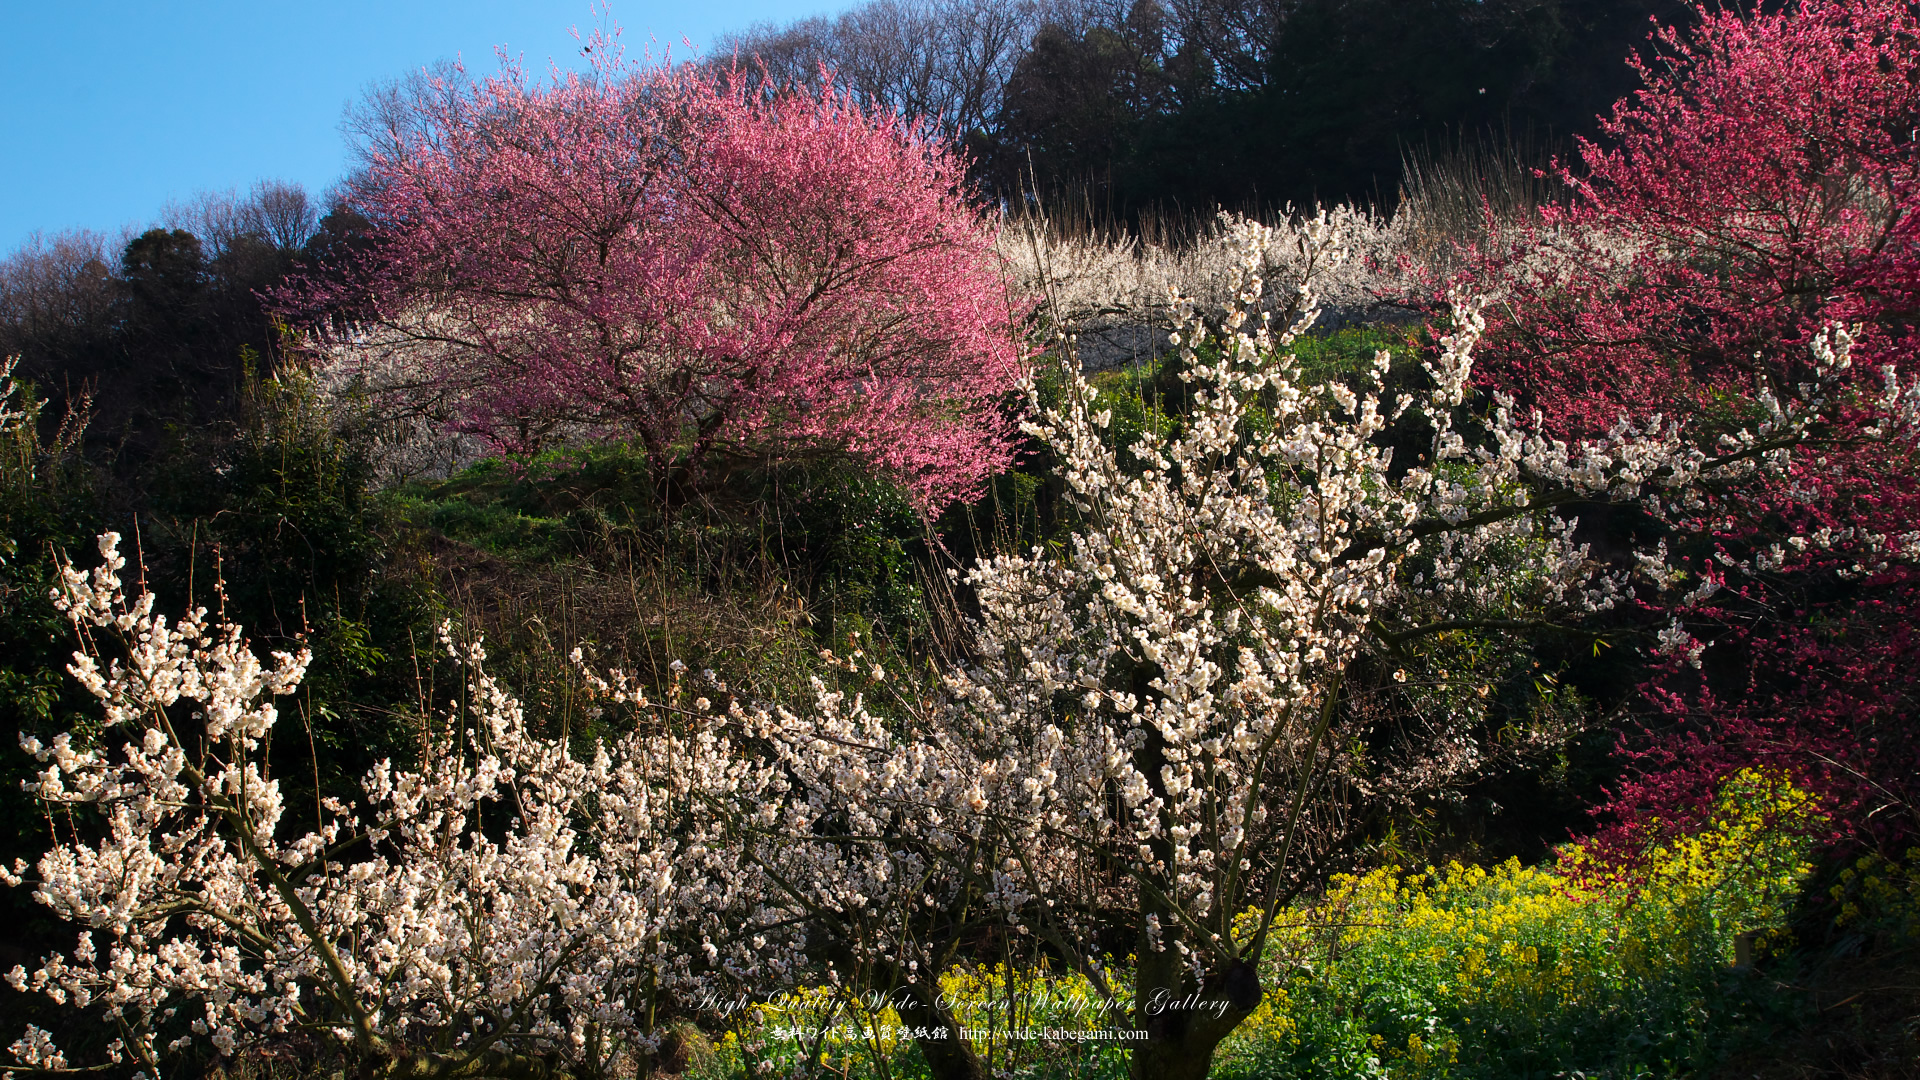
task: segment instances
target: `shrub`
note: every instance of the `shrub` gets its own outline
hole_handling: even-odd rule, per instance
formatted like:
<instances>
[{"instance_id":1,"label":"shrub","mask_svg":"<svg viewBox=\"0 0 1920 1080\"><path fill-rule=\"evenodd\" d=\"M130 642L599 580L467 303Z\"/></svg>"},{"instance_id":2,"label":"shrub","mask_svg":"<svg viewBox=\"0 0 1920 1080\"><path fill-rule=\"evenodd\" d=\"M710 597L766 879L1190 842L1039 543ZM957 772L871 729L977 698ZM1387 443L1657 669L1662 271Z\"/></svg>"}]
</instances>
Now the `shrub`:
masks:
<instances>
[{"instance_id":1,"label":"shrub","mask_svg":"<svg viewBox=\"0 0 1920 1080\"><path fill-rule=\"evenodd\" d=\"M595 698L630 721L588 752L529 731L520 702L479 670L480 650L447 649L463 665L450 710L421 716L419 765L375 764L355 799L323 802L310 832L292 823L263 748L278 717L270 696L296 691L309 655L281 650L269 670L231 625L195 609L176 625L121 587L114 535L92 575L64 567L61 598L84 644L73 673L100 700L103 727L28 744L44 766L35 791L52 806L99 803L102 830L61 839L37 864L36 896L68 920L101 928L11 980L63 1002L103 999L123 1033L115 1050L147 1062L200 1041L219 1052L313 1041L360 1058L371 1072L596 1070L665 1051L665 1025L701 1010L702 995L827 985L884 993L934 1076L976 1080L985 1068L934 980L961 960L1059 964L1115 1001L1120 977L1143 1040L1128 1046L1131 1076L1202 1077L1218 1044L1262 1003L1259 962L1286 931L1276 914L1318 880L1374 810L1454 787L1559 738L1555 728L1518 719L1496 730L1486 698L1447 684L1405 686L1393 665L1444 638L1585 617L1619 603L1630 578L1595 564L1557 509L1575 500L1686 507L1703 479L1751 471L1748 451L1711 456L1677 431L1620 426L1604 441L1567 445L1519 429L1504 400L1477 416L1466 406L1479 318L1463 301L1424 366L1431 388L1390 393L1384 353L1357 382L1303 386L1283 349L1313 318L1309 278L1279 328L1244 312L1183 326L1191 408L1178 425L1116 448L1079 372L1061 371L1061 399L1028 429L1055 452L1075 528L1065 545L984 560L967 577L981 603L973 656L934 687L913 685L856 649L840 662L868 688L852 695L815 680L811 703L753 707L714 674L651 702L626 672L581 673ZM1424 421L1428 459L1399 467L1385 435L1394 415ZM1247 225L1241 291L1258 300L1268 231ZM1342 253L1340 225L1323 217L1307 230L1316 264ZM43 1064L55 1052L31 1031L15 1052ZM1639 560L1657 584L1666 574L1656 550ZM1791 442L1800 431L1790 415L1768 436Z\"/></svg>"},{"instance_id":2,"label":"shrub","mask_svg":"<svg viewBox=\"0 0 1920 1080\"><path fill-rule=\"evenodd\" d=\"M1819 814L1810 796L1777 776L1748 771L1726 784L1705 827L1648 853L1649 877L1631 884L1592 876L1593 852L1571 846L1555 867L1449 865L1415 873L1392 868L1336 877L1324 895L1289 907L1264 959L1268 998L1224 1044L1213 1076L1224 1078L1523 1078L1543 1075L1666 1076L1711 1065L1742 1042L1765 1037L1786 1002L1748 971L1734 969L1738 937L1784 945L1788 915L1811 865L1806 817ZM1124 1076L1126 1043L1100 1041L1095 1031L1127 1027L1128 998L1109 1003L1084 976L998 965L951 970L938 981L958 1024L982 1034L981 1051L999 1070L1038 1078ZM781 1072L819 1064L851 1077L920 1076L897 1015L880 996L825 986L740 1009L699 1076L737 1076L768 1060Z\"/></svg>"}]
</instances>

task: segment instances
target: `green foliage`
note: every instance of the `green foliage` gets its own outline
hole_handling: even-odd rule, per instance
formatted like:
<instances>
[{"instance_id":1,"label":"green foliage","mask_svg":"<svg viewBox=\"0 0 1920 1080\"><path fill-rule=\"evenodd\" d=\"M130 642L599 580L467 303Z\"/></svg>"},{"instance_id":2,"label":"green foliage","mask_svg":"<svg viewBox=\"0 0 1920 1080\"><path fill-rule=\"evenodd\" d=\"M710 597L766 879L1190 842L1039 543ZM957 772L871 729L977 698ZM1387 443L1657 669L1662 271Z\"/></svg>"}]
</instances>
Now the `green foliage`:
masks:
<instances>
[{"instance_id":1,"label":"green foliage","mask_svg":"<svg viewBox=\"0 0 1920 1080\"><path fill-rule=\"evenodd\" d=\"M1108 1001L1085 977L997 965L950 971L940 979L940 989L991 1075L1059 1080L1119 1080L1129 1074L1124 1042L1096 1039L1099 1029L1121 1022L1130 1001ZM769 1062L773 1075L919 1079L931 1074L884 995L861 995L823 987L753 1004L730 1015L730 1024L690 1075L699 1080L760 1075Z\"/></svg>"},{"instance_id":2,"label":"green foliage","mask_svg":"<svg viewBox=\"0 0 1920 1080\"><path fill-rule=\"evenodd\" d=\"M1828 890L1829 897L1835 903L1834 920L1836 926L1857 933L1881 935L1908 942L1920 942L1920 847L1906 851L1904 859L1892 859L1880 854L1862 855L1840 868Z\"/></svg>"},{"instance_id":3,"label":"green foliage","mask_svg":"<svg viewBox=\"0 0 1920 1080\"><path fill-rule=\"evenodd\" d=\"M659 499L653 489L656 473L637 446L605 444L549 454L519 465L483 461L442 482L409 484L389 494L390 505L428 539L443 585L468 631L486 635L494 671L517 689L535 721L556 733L589 735L597 730L569 654L579 645L594 664L626 668L658 694L672 682L671 663L712 670L739 695L768 698L789 694L813 677L837 678L820 650L861 651L896 673L918 668L951 649L958 623L947 581L929 570L942 553L917 510L899 487L841 463L803 462L769 468L763 463L709 458L705 474Z\"/></svg>"},{"instance_id":4,"label":"green foliage","mask_svg":"<svg viewBox=\"0 0 1920 1080\"><path fill-rule=\"evenodd\" d=\"M759 578L775 578L805 597L816 618L829 622L835 613L862 615L911 632L927 620L915 559L924 556L927 529L904 490L889 481L840 462L787 464L730 463L703 481L698 501L675 504L656 498L644 452L633 445L611 444L550 453L519 469L497 460L482 461L443 483L410 485L396 493L395 504L411 521L493 555L528 565L576 559L597 563L637 551L662 552L675 570L709 587L728 588Z\"/></svg>"},{"instance_id":5,"label":"green foliage","mask_svg":"<svg viewBox=\"0 0 1920 1080\"><path fill-rule=\"evenodd\" d=\"M1419 328L1389 324L1375 324L1343 328L1304 336L1296 340L1291 349L1303 373L1303 384L1316 385L1332 379L1358 377L1369 371L1377 351L1388 350L1394 355L1396 371L1404 372L1417 369L1417 350L1421 344L1422 332Z\"/></svg>"},{"instance_id":6,"label":"green foliage","mask_svg":"<svg viewBox=\"0 0 1920 1080\"><path fill-rule=\"evenodd\" d=\"M7 771L0 788L7 861L44 850L48 823L15 782L32 768L11 737L16 732L85 731L96 710L65 671L74 647L70 628L48 600L56 551L84 562L98 532L115 527L138 542L142 570L159 594L224 609L260 649L284 647L300 638L314 649L314 662L272 752L291 804L311 803L316 792L351 796L367 767L384 756L405 757L414 741L405 716L419 698L410 654L433 639L434 600L402 558L397 530L373 491L363 440L336 427L310 387L299 380L251 378L236 430L176 433L132 485L117 484L110 469L79 458L79 424L71 421L49 442L38 433L38 407L29 401L26 422L5 427L0 467L0 725L0 757ZM21 891L11 901L38 911Z\"/></svg>"},{"instance_id":7,"label":"green foliage","mask_svg":"<svg viewBox=\"0 0 1920 1080\"><path fill-rule=\"evenodd\" d=\"M403 531L374 489L368 440L328 408L308 382L294 373L267 380L254 375L256 356L242 357L249 376L232 434L178 435L146 474L147 508L137 521L143 559L159 593L223 609L260 648L281 648L303 639L315 655L300 695L285 708L291 719L273 753L293 806L314 796L297 778L314 777L324 793L351 796L365 770L385 756L405 760L416 740L408 715L418 710L413 653L430 645L439 609L429 587L406 562Z\"/></svg>"},{"instance_id":8,"label":"green foliage","mask_svg":"<svg viewBox=\"0 0 1920 1080\"><path fill-rule=\"evenodd\" d=\"M12 411L12 418L0 419L0 659L0 725L12 725L9 731L45 731L77 722L85 706L63 670L71 650L66 640L66 624L49 602L55 551L81 548L91 542L93 487L72 451L80 425L71 415L50 441L42 437L43 405L30 386L9 384L0 376L0 389L14 391L0 400L0 413ZM7 752L16 750L7 739Z\"/></svg>"},{"instance_id":9,"label":"green foliage","mask_svg":"<svg viewBox=\"0 0 1920 1080\"><path fill-rule=\"evenodd\" d=\"M0 863L37 857L56 825L18 782L33 773L35 762L18 746L18 733L88 732L99 723L92 700L65 672L73 650L66 620L50 604L55 551L79 552L91 545L97 488L73 451L81 436L80 422L71 414L46 438L43 405L31 386L10 383L0 374ZM35 944L67 929L22 888L0 890L0 909L7 922L0 934L0 966L31 961ZM24 1000L8 991L0 996L0 1017L15 1029L28 1020L49 1027L63 1026L61 1013L43 999ZM83 1049L105 1041L82 1027L70 1044Z\"/></svg>"},{"instance_id":10,"label":"green foliage","mask_svg":"<svg viewBox=\"0 0 1920 1080\"><path fill-rule=\"evenodd\" d=\"M1391 324L1374 324L1323 331L1299 337L1289 349L1301 372L1298 384L1305 389L1340 379L1356 386L1370 375L1376 353L1386 349L1394 359L1390 375L1397 381L1410 380L1419 369L1420 340L1417 331ZM1090 380L1099 392L1095 410L1112 410L1112 421L1108 430L1116 446L1130 446L1142 431L1174 429L1191 409L1190 393L1178 354L1170 353L1151 365L1102 373ZM1254 424L1258 427L1264 412L1261 402L1254 402ZM1213 360L1212 346L1203 346L1198 354L1204 360Z\"/></svg>"}]
</instances>

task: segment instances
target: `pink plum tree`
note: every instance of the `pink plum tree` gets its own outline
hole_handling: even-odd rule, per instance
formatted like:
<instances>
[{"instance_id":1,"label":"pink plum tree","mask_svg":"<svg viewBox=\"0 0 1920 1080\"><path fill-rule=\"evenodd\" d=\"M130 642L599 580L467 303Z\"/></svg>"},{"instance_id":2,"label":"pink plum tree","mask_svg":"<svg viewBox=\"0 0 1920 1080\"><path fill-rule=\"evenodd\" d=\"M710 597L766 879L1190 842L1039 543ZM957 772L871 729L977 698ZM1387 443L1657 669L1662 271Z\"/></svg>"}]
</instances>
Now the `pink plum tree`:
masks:
<instances>
[{"instance_id":1,"label":"pink plum tree","mask_svg":"<svg viewBox=\"0 0 1920 1080\"><path fill-rule=\"evenodd\" d=\"M351 189L351 204L372 222L372 247L348 286L309 284L296 301L350 306L365 317L333 349L349 363L380 362L459 430L480 435L499 451L527 452L566 437L623 437L642 445L663 485L709 454L778 459L844 454L894 476L929 508L966 495L1011 459L1015 433L1003 404L1025 367L1014 331L1023 312L998 267L990 222L969 202L962 160L899 116L867 111L833 86L763 95L741 78L625 62L612 39L595 36L596 71L533 87L513 64L479 82L458 71L427 79L386 112L387 128Z\"/></svg>"}]
</instances>

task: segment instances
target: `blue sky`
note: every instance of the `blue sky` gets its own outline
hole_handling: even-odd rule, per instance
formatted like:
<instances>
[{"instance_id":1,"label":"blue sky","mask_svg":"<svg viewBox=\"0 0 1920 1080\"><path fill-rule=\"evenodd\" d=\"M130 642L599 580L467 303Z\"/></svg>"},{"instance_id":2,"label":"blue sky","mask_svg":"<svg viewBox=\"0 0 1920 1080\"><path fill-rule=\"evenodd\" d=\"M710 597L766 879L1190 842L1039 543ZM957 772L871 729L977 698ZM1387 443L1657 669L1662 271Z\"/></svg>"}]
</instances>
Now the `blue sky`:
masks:
<instances>
[{"instance_id":1,"label":"blue sky","mask_svg":"<svg viewBox=\"0 0 1920 1080\"><path fill-rule=\"evenodd\" d=\"M0 256L12 251L34 231L85 227L111 233L152 222L169 199L276 178L301 182L316 196L342 174L346 156L339 125L344 107L370 85L456 54L475 72L493 71L495 47L504 45L543 72L550 58L570 64L579 58L569 28L588 30L597 22L592 0L275 0L176 2L0 0ZM629 50L670 45L683 54L682 37L704 48L714 35L761 20L778 21L845 8L848 0L617 0L612 10Z\"/></svg>"}]
</instances>

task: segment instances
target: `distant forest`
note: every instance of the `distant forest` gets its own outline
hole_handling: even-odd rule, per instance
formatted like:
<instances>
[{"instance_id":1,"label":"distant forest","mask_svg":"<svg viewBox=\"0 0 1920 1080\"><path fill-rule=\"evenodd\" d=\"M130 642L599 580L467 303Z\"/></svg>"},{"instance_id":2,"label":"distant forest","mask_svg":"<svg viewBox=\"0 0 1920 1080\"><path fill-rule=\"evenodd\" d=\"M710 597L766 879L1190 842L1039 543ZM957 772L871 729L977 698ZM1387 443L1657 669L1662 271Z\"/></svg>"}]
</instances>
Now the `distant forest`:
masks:
<instances>
[{"instance_id":1,"label":"distant forest","mask_svg":"<svg viewBox=\"0 0 1920 1080\"><path fill-rule=\"evenodd\" d=\"M875 0L840 15L752 28L717 40L707 62L740 65L777 84L814 83L829 71L837 86L910 116L925 117L967 148L986 190L1001 198L1083 199L1099 215L1132 220L1144 209L1209 214L1216 207L1259 211L1287 204L1371 204L1391 210L1407 153L1437 154L1492 132L1541 146L1593 132L1595 118L1638 84L1626 57L1647 52L1652 24L1686 25L1693 11L1674 0L1133 0Z\"/></svg>"}]
</instances>

